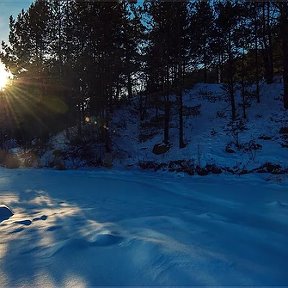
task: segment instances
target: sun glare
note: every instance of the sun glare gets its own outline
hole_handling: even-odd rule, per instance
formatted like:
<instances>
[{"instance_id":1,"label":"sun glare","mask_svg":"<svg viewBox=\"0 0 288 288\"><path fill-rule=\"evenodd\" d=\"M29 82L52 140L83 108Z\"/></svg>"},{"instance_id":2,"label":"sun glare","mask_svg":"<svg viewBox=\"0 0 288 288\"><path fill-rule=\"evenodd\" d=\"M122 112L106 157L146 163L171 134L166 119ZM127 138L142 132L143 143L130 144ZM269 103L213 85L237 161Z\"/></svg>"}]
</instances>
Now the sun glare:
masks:
<instances>
[{"instance_id":1,"label":"sun glare","mask_svg":"<svg viewBox=\"0 0 288 288\"><path fill-rule=\"evenodd\" d=\"M9 83L11 76L12 75L8 72L6 70L4 65L0 63L0 91L5 89L5 88Z\"/></svg>"}]
</instances>

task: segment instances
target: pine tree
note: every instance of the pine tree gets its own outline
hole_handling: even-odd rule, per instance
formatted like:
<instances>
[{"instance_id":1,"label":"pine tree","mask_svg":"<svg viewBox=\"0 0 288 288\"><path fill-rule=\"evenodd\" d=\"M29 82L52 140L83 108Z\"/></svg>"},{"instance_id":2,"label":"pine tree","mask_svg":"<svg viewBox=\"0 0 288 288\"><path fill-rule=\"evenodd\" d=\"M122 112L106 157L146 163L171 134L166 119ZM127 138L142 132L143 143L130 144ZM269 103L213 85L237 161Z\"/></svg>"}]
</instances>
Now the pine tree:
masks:
<instances>
[{"instance_id":1,"label":"pine tree","mask_svg":"<svg viewBox=\"0 0 288 288\"><path fill-rule=\"evenodd\" d=\"M146 1L145 3L147 8L148 14L152 21L151 28L149 35L148 55L148 63L150 75L148 77L148 81L152 81L147 86L152 86L154 91L160 91L160 101L163 100L164 104L164 137L163 141L167 146L169 143L170 103L170 95L171 87L170 82L169 67L170 63L169 54L171 47L169 41L173 31L169 22L174 12L171 3L160 1Z\"/></svg>"},{"instance_id":2,"label":"pine tree","mask_svg":"<svg viewBox=\"0 0 288 288\"><path fill-rule=\"evenodd\" d=\"M124 2L123 27L123 33L122 31L123 39L123 72L124 76L127 80L127 88L128 98L131 98L133 94L133 89L134 81L137 77L137 73L139 73L142 64L141 62L140 47L143 43L144 31L144 27L141 21L141 9L134 4L129 4Z\"/></svg>"},{"instance_id":3,"label":"pine tree","mask_svg":"<svg viewBox=\"0 0 288 288\"><path fill-rule=\"evenodd\" d=\"M236 66L237 73L236 75L236 79L239 83L240 89L240 93L242 100L241 104L243 113L243 118L246 119L247 117L247 108L250 105L248 96L250 96L248 88L252 84L254 80L252 76L253 72L251 68L252 68L249 62L249 51L253 46L253 42L254 38L253 34L254 30L250 28L254 24L250 22L253 12L252 8L244 4L241 5L239 5L238 10L239 24L235 31L236 40L235 41L238 47L240 54L239 52L238 60ZM254 62L252 65L254 66Z\"/></svg>"},{"instance_id":4,"label":"pine tree","mask_svg":"<svg viewBox=\"0 0 288 288\"><path fill-rule=\"evenodd\" d=\"M47 98L47 71L46 66L49 56L49 20L51 17L48 2L43 0L39 0L34 2L27 11L22 11L16 19L10 16L10 25L9 44L2 43L2 47L4 51L1 55L2 60L18 79L18 87L13 90L13 104L14 114L17 115L16 124L20 128L25 126L28 134L34 133L42 139L46 139L49 132L49 121L46 119L52 119L52 115L55 111L53 105L51 106L50 98Z\"/></svg>"},{"instance_id":5,"label":"pine tree","mask_svg":"<svg viewBox=\"0 0 288 288\"><path fill-rule=\"evenodd\" d=\"M224 64L225 70L225 78L226 84L224 88L227 92L231 106L232 118L233 122L236 118L236 103L235 98L236 80L235 82L236 70L235 61L238 54L239 53L237 40L237 29L239 22L239 5L228 1L226 2L219 2L217 6L218 14L216 21L218 32L222 39L221 43L222 47L221 49L224 53L225 60Z\"/></svg>"},{"instance_id":6,"label":"pine tree","mask_svg":"<svg viewBox=\"0 0 288 288\"><path fill-rule=\"evenodd\" d=\"M279 19L280 29L280 33L282 45L282 50L283 56L282 54L283 61L282 59L283 67L283 81L284 89L283 100L284 108L288 110L288 42L287 38L288 32L288 3L284 2L280 2L278 3L276 2L274 3L279 10L280 14Z\"/></svg>"},{"instance_id":7,"label":"pine tree","mask_svg":"<svg viewBox=\"0 0 288 288\"><path fill-rule=\"evenodd\" d=\"M254 61L255 67L255 76L256 94L257 102L260 103L260 97L259 82L260 77L259 50L259 46L258 48L259 42L259 27L260 23L259 18L259 11L258 6L259 8L259 3L255 2L251 4L250 5L251 12L250 14L251 24L250 26L253 32L252 32L254 39L253 44L254 42L254 47L255 63Z\"/></svg>"},{"instance_id":8,"label":"pine tree","mask_svg":"<svg viewBox=\"0 0 288 288\"><path fill-rule=\"evenodd\" d=\"M176 92L178 100L179 129L179 148L183 148L186 146L184 142L184 134L183 111L183 103L184 81L188 61L189 51L189 39L188 11L187 2L185 1L174 3L174 16L172 19L172 26L173 32L171 42L172 49L171 58L171 63L174 67L175 74L174 79L176 87ZM206 52L203 53L206 55Z\"/></svg>"},{"instance_id":9,"label":"pine tree","mask_svg":"<svg viewBox=\"0 0 288 288\"><path fill-rule=\"evenodd\" d=\"M273 83L274 70L273 65L274 62L273 57L273 52L272 31L272 14L271 5L270 1L264 1L261 3L262 17L261 26L262 34L261 32L262 38L262 40L261 45L262 43L264 73L264 77L266 81L268 84Z\"/></svg>"},{"instance_id":10,"label":"pine tree","mask_svg":"<svg viewBox=\"0 0 288 288\"><path fill-rule=\"evenodd\" d=\"M197 1L192 7L192 12L190 18L190 25L191 45L192 56L197 59L197 64L203 66L204 76L204 82L207 83L207 71L212 60L212 50L211 52L213 38L215 33L214 22L214 15L212 7L209 1Z\"/></svg>"}]
</instances>

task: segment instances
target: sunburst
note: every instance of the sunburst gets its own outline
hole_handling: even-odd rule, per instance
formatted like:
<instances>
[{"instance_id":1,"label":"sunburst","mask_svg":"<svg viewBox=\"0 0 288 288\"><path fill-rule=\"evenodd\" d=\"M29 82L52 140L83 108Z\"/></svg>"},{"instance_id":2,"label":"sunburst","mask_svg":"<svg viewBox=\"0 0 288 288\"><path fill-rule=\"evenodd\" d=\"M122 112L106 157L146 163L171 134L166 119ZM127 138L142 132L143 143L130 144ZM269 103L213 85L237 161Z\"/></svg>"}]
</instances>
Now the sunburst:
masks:
<instances>
[{"instance_id":1,"label":"sunburst","mask_svg":"<svg viewBox=\"0 0 288 288\"><path fill-rule=\"evenodd\" d=\"M11 73L10 73L6 70L4 65L0 63L0 91L5 89L8 85L10 81L11 77Z\"/></svg>"}]
</instances>

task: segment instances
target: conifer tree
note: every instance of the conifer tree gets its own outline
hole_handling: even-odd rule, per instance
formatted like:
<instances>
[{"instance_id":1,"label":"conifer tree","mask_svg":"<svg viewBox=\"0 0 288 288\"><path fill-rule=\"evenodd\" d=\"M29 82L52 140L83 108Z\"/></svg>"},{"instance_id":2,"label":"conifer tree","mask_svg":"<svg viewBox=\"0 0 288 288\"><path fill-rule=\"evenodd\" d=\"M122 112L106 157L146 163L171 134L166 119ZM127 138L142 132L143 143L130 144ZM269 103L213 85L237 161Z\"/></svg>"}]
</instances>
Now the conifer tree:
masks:
<instances>
[{"instance_id":1,"label":"conifer tree","mask_svg":"<svg viewBox=\"0 0 288 288\"><path fill-rule=\"evenodd\" d=\"M282 48L282 53L283 73L283 81L284 89L283 100L284 108L288 110L288 41L287 37L288 33L288 3L286 2L276 2L274 3L279 10L280 15L279 16L280 32Z\"/></svg>"},{"instance_id":2,"label":"conifer tree","mask_svg":"<svg viewBox=\"0 0 288 288\"><path fill-rule=\"evenodd\" d=\"M191 15L190 24L191 45L192 45L191 49L195 58L197 58L196 62L203 67L204 75L204 82L207 83L207 71L212 60L212 50L211 52L213 38L215 33L214 24L214 15L212 7L209 1L197 1L192 7L192 11Z\"/></svg>"},{"instance_id":3,"label":"conifer tree","mask_svg":"<svg viewBox=\"0 0 288 288\"><path fill-rule=\"evenodd\" d=\"M224 54L225 60L225 80L226 84L224 87L228 95L231 108L232 120L236 120L236 112L235 89L236 80L235 78L236 74L236 70L235 61L238 54L239 53L237 40L237 29L239 22L239 5L228 1L226 2L219 2L217 6L218 14L216 21L218 32L222 39L221 43Z\"/></svg>"}]
</instances>

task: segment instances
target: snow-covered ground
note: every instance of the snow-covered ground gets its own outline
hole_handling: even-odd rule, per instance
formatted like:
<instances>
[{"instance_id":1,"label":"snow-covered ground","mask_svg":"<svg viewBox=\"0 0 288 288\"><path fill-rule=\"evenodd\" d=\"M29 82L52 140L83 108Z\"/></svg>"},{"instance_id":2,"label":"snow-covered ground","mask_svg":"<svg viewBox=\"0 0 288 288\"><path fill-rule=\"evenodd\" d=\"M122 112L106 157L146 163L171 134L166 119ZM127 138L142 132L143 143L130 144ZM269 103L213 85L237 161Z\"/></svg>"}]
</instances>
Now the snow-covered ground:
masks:
<instances>
[{"instance_id":1,"label":"snow-covered ground","mask_svg":"<svg viewBox=\"0 0 288 288\"><path fill-rule=\"evenodd\" d=\"M146 173L138 171L112 170L81 171L29 170L10 170L0 169L0 205L5 205L13 211L13 216L4 206L0 207L0 247L0 287L20 286L25 287L86 287L96 285L288 285L287 261L288 257L288 180L283 176L275 176L250 174L241 176L211 175L205 177L163 173Z\"/></svg>"},{"instance_id":2,"label":"snow-covered ground","mask_svg":"<svg viewBox=\"0 0 288 288\"><path fill-rule=\"evenodd\" d=\"M152 126L151 119L155 118L155 108L147 109L147 115L141 128L136 108L127 105L115 111L112 123L114 151L114 166L138 166L140 162L151 161L158 163L166 163L177 160L190 160L195 166L216 165L220 167L238 168L242 170L251 170L259 167L267 162L280 165L287 169L288 145L288 132L283 134L279 133L282 127L288 127L288 114L283 107L282 94L283 84L278 82L272 84L260 83L260 104L256 103L256 99L250 99L250 105L247 109L247 120L243 119L242 115L241 98L237 91L236 103L238 118L243 120L242 129L232 133L230 104L223 92L222 84L197 84L191 89L186 91L183 101L185 107L194 107L200 105L199 115L184 116L184 136L187 146L182 149L178 148L178 118L176 102L172 111L170 127L170 141L172 146L168 152L160 155L153 154L153 145L163 142L163 124ZM234 153L227 153L226 149L227 145L233 147ZM136 99L134 105L135 107L139 106ZM163 116L164 110L158 113ZM238 141L239 149L235 146ZM250 87L252 91L256 87Z\"/></svg>"}]
</instances>

